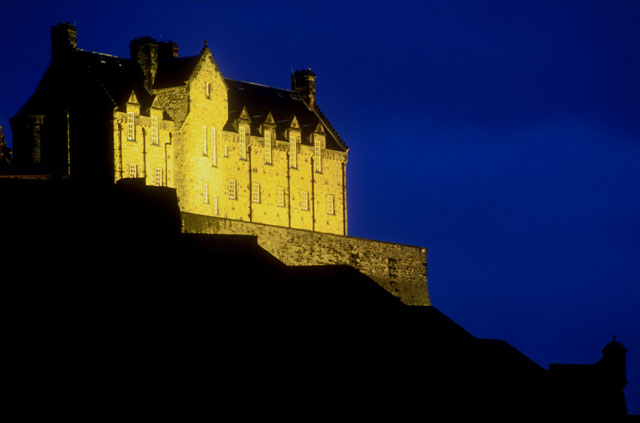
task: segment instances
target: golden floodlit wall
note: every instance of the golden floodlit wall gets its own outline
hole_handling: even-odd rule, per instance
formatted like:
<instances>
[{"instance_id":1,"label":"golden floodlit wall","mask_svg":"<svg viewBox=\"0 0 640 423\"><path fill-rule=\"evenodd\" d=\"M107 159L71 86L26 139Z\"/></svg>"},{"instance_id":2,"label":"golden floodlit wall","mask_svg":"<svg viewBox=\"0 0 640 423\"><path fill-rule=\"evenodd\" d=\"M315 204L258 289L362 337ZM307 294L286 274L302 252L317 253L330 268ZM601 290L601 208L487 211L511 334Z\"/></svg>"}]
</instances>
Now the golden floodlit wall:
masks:
<instances>
[{"instance_id":1,"label":"golden floodlit wall","mask_svg":"<svg viewBox=\"0 0 640 423\"><path fill-rule=\"evenodd\" d=\"M331 265L337 264L350 265L368 276L407 305L430 305L430 301L427 286L426 252L425 248L297 229L218 218L187 213L182 213L183 233L251 235L256 236L259 245L283 263L292 266Z\"/></svg>"}]
</instances>

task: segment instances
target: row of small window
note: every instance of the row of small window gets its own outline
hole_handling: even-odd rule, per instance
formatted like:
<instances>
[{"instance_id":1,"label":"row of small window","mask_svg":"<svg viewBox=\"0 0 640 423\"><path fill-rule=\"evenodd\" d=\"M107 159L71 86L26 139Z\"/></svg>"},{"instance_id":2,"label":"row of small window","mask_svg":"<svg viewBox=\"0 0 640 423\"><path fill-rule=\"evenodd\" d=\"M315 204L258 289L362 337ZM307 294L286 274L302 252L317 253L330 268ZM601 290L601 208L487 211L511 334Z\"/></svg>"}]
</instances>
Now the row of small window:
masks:
<instances>
[{"instance_id":1,"label":"row of small window","mask_svg":"<svg viewBox=\"0 0 640 423\"><path fill-rule=\"evenodd\" d=\"M254 203L261 203L261 195L260 184L256 183L252 183L251 200ZM229 182L229 199L236 200L237 198L237 185L236 180L231 179ZM280 208L285 206L285 189L282 187L277 187L277 204ZM327 197L327 213L332 215L335 214L335 196L330 194ZM307 191L301 191L301 199L300 206L302 210L309 210L309 196ZM209 193L208 184L204 184L204 202L209 204ZM214 209L217 210L217 195L214 195Z\"/></svg>"},{"instance_id":2,"label":"row of small window","mask_svg":"<svg viewBox=\"0 0 640 423\"><path fill-rule=\"evenodd\" d=\"M162 168L155 168L154 175L154 185L157 186L164 186L164 172ZM137 165L135 164L129 164L129 178L138 178L138 174Z\"/></svg>"},{"instance_id":3,"label":"row of small window","mask_svg":"<svg viewBox=\"0 0 640 423\"><path fill-rule=\"evenodd\" d=\"M135 116L133 112L128 112L127 117L127 139L130 141L135 141L136 137L135 132L136 132L135 123ZM159 145L159 132L158 117L151 117L151 141L152 145Z\"/></svg>"}]
</instances>

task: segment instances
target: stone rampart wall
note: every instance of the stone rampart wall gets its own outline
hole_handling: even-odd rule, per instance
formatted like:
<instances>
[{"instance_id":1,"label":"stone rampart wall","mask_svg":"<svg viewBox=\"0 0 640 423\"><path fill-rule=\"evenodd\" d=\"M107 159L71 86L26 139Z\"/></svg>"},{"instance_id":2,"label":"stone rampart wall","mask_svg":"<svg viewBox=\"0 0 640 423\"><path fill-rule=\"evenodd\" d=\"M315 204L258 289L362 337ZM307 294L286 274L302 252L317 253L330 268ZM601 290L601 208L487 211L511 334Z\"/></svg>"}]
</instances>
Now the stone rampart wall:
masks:
<instances>
[{"instance_id":1,"label":"stone rampart wall","mask_svg":"<svg viewBox=\"0 0 640 423\"><path fill-rule=\"evenodd\" d=\"M427 288L426 259L426 249L419 247L303 230L186 213L182 213L182 231L188 233L255 235L260 246L287 265L294 266L344 264L352 266L371 278L404 303L410 305L431 305Z\"/></svg>"}]
</instances>

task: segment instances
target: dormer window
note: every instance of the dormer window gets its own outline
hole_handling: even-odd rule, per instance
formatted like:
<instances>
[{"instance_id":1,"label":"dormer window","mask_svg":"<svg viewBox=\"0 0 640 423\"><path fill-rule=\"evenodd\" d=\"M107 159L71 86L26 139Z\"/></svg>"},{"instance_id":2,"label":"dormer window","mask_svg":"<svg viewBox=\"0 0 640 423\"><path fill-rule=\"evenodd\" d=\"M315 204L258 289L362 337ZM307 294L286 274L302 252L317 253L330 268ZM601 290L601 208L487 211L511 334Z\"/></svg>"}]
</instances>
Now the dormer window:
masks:
<instances>
[{"instance_id":1,"label":"dormer window","mask_svg":"<svg viewBox=\"0 0 640 423\"><path fill-rule=\"evenodd\" d=\"M135 140L135 117L133 112L128 112L127 117L128 129L127 138L132 141Z\"/></svg>"},{"instance_id":2,"label":"dormer window","mask_svg":"<svg viewBox=\"0 0 640 423\"><path fill-rule=\"evenodd\" d=\"M297 168L297 153L298 147L297 149L298 140L297 136L290 136L289 145L289 153L290 167L293 168Z\"/></svg>"},{"instance_id":3,"label":"dormer window","mask_svg":"<svg viewBox=\"0 0 640 423\"><path fill-rule=\"evenodd\" d=\"M314 168L315 172L320 173L322 172L322 145L320 141L320 138L314 135Z\"/></svg>"},{"instance_id":4,"label":"dormer window","mask_svg":"<svg viewBox=\"0 0 640 423\"><path fill-rule=\"evenodd\" d=\"M158 145L159 143L158 128L158 119L157 117L153 117L151 118L152 124L152 135L151 133L152 139L152 145Z\"/></svg>"},{"instance_id":5,"label":"dormer window","mask_svg":"<svg viewBox=\"0 0 640 423\"><path fill-rule=\"evenodd\" d=\"M239 129L239 133L240 153L240 159L242 160L246 160L247 147L246 138L246 128L242 125Z\"/></svg>"},{"instance_id":6,"label":"dormer window","mask_svg":"<svg viewBox=\"0 0 640 423\"><path fill-rule=\"evenodd\" d=\"M272 146L271 131L266 130L264 131L265 155L265 164L271 164L272 162Z\"/></svg>"}]
</instances>

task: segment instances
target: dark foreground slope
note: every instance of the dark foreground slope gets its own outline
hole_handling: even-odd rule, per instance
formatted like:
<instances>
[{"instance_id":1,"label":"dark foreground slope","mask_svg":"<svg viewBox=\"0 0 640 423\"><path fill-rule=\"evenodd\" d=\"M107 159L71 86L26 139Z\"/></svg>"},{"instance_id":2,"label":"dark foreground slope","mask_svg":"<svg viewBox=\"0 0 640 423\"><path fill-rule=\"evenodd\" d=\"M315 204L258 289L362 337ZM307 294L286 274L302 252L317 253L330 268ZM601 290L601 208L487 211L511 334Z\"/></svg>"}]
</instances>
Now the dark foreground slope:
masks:
<instances>
[{"instance_id":1,"label":"dark foreground slope","mask_svg":"<svg viewBox=\"0 0 640 423\"><path fill-rule=\"evenodd\" d=\"M406 307L365 276L346 266L286 267L259 247L254 237L181 235L175 191L122 184L97 190L60 183L21 182L2 183L2 303L5 319L4 341L6 379L11 393L9 399L26 417L33 414L93 420L100 418L163 418L184 421L198 416L240 419L273 417L297 420L351 418L427 419L436 415L515 418L560 413L579 414L581 410L562 408L544 370L504 342L476 339L433 307Z\"/></svg>"}]
</instances>

